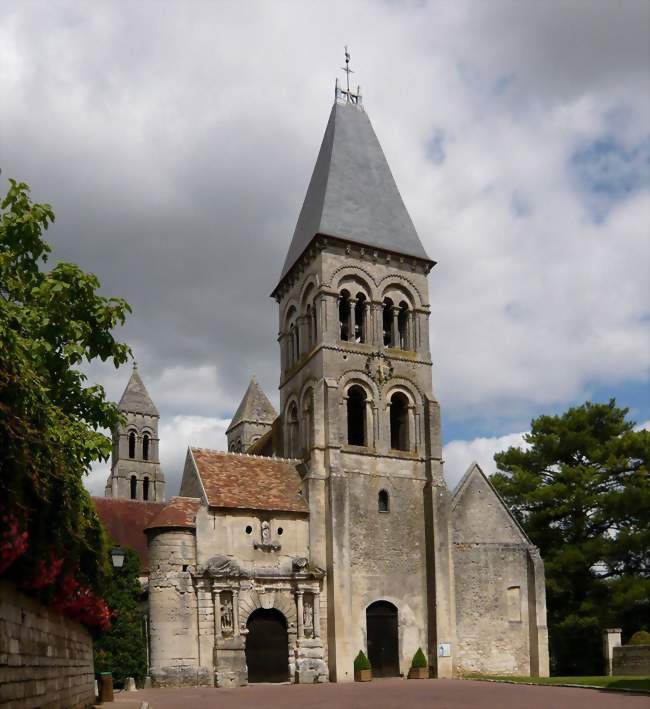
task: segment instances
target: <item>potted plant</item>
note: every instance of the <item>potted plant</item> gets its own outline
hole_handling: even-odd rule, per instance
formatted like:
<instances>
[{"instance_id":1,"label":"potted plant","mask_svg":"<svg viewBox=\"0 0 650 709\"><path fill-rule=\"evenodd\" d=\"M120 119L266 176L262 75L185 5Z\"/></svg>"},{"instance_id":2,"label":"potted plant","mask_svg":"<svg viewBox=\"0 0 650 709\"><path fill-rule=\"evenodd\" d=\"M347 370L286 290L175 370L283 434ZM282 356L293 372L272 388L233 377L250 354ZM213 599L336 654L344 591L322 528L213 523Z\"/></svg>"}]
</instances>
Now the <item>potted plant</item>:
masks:
<instances>
[{"instance_id":1,"label":"potted plant","mask_svg":"<svg viewBox=\"0 0 650 709\"><path fill-rule=\"evenodd\" d=\"M354 679L359 682L370 681L372 677L371 663L366 656L363 651L360 650L354 661Z\"/></svg>"},{"instance_id":2,"label":"potted plant","mask_svg":"<svg viewBox=\"0 0 650 709\"><path fill-rule=\"evenodd\" d=\"M429 675L427 660L421 648L419 647L412 660L411 667L408 674L408 679L427 679Z\"/></svg>"}]
</instances>

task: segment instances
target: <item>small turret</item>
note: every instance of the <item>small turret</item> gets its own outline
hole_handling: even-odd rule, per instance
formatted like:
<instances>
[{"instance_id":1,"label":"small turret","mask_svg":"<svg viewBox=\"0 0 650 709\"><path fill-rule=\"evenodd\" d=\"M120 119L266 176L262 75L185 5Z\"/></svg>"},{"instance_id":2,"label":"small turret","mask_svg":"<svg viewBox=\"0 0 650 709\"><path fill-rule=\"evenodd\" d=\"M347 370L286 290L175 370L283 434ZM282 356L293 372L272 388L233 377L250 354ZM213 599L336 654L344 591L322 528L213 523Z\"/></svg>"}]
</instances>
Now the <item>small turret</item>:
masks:
<instances>
[{"instance_id":1,"label":"small turret","mask_svg":"<svg viewBox=\"0 0 650 709\"><path fill-rule=\"evenodd\" d=\"M271 430L273 422L277 416L276 411L254 376L253 376L242 400L226 432L228 443L228 450L232 452L244 452L263 435Z\"/></svg>"}]
</instances>

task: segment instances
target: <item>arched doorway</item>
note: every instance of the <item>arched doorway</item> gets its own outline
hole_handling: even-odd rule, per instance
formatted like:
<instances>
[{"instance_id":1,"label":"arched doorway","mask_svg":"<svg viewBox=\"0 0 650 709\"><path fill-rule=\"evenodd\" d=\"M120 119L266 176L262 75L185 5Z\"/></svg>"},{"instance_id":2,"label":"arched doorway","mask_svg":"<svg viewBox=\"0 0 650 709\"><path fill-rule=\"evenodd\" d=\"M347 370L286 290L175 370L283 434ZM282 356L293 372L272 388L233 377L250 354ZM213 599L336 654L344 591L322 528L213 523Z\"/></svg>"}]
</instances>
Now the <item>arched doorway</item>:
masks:
<instances>
[{"instance_id":1,"label":"arched doorway","mask_svg":"<svg viewBox=\"0 0 650 709\"><path fill-rule=\"evenodd\" d=\"M393 604L387 601L377 601L368 606L366 613L368 657L372 666L373 677L386 677L399 676L398 618L397 609Z\"/></svg>"},{"instance_id":2,"label":"arched doorway","mask_svg":"<svg viewBox=\"0 0 650 709\"><path fill-rule=\"evenodd\" d=\"M274 609L257 609L249 617L247 623L248 633L246 639L245 653L248 670L248 683L271 682L287 682L289 678L288 655L288 641L286 621L282 613Z\"/></svg>"}]
</instances>

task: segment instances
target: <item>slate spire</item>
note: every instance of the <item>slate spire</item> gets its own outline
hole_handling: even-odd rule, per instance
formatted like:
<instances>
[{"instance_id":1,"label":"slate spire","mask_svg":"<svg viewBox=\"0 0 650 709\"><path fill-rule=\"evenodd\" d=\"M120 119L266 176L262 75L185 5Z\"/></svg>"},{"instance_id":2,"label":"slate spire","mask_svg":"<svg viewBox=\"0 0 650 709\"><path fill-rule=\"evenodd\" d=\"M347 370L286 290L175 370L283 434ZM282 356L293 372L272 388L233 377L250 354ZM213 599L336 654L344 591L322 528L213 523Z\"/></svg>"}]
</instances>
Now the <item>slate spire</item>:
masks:
<instances>
[{"instance_id":1,"label":"slate spire","mask_svg":"<svg viewBox=\"0 0 650 709\"><path fill-rule=\"evenodd\" d=\"M249 385L243 398L231 421L227 431L234 429L237 425L243 422L270 424L276 419L277 414L273 406L257 381L254 375L250 381Z\"/></svg>"},{"instance_id":2,"label":"slate spire","mask_svg":"<svg viewBox=\"0 0 650 709\"><path fill-rule=\"evenodd\" d=\"M341 102L336 100L332 109L313 173L283 268L281 278L285 276L317 234L336 237L373 247L384 249L430 261L404 204L382 149L366 113L361 105L350 101Z\"/></svg>"},{"instance_id":3,"label":"slate spire","mask_svg":"<svg viewBox=\"0 0 650 709\"><path fill-rule=\"evenodd\" d=\"M145 414L153 416L159 416L159 413L148 392L140 376L138 369L137 362L134 362L133 369L131 376L118 405L119 411Z\"/></svg>"}]
</instances>

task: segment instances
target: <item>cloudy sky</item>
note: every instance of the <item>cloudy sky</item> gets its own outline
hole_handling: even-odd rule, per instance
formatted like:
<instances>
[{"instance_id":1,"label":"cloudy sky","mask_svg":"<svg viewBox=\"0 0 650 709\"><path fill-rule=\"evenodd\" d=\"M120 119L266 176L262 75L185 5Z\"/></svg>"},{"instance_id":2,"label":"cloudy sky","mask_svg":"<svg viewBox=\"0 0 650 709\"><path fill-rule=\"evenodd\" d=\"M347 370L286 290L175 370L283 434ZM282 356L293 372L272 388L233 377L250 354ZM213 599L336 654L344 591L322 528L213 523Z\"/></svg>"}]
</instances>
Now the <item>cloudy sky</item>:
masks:
<instances>
[{"instance_id":1,"label":"cloudy sky","mask_svg":"<svg viewBox=\"0 0 650 709\"><path fill-rule=\"evenodd\" d=\"M382 2L347 1L78 2L26 1L0 4L0 182L11 176L31 183L34 199L53 203L58 219L49 236L56 258L73 261L99 275L105 293L126 297L134 311L121 335L132 347L147 385L161 412L161 451L171 494L176 492L186 444L224 448L224 430L253 372L277 404L278 360L275 302L268 297L278 278L325 127L347 43L370 116L426 250L438 263L430 277L434 389L442 405L448 479L453 485L475 457L489 471L494 450L519 442L532 417L586 401L616 397L639 423L650 419L649 355L650 165L649 3L645 0ZM95 366L89 374L118 399L130 371ZM89 478L89 488L101 492L107 468L99 466Z\"/></svg>"}]
</instances>

